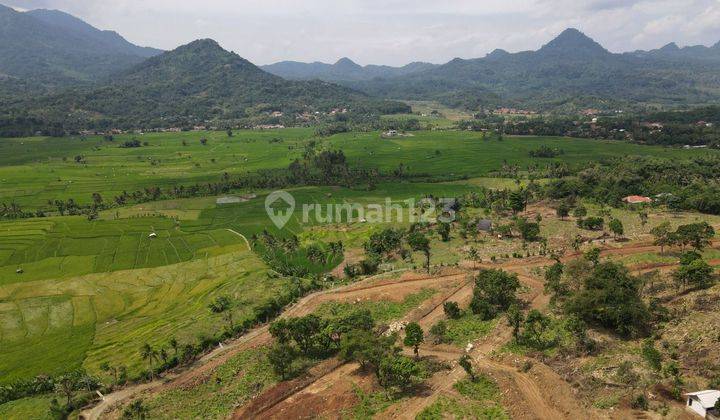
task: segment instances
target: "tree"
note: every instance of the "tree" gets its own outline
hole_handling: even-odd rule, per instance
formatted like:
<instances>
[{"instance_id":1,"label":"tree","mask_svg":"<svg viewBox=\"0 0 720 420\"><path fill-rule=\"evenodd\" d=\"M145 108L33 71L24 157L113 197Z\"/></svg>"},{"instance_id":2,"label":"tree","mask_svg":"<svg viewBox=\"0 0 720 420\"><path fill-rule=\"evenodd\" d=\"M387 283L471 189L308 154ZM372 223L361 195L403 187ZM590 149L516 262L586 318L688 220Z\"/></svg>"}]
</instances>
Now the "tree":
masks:
<instances>
[{"instance_id":1,"label":"tree","mask_svg":"<svg viewBox=\"0 0 720 420\"><path fill-rule=\"evenodd\" d=\"M590 273L582 278L582 289L570 296L564 306L566 312L576 315L589 323L595 323L608 328L613 328L620 334L625 336L636 335L646 330L650 315L647 307L640 295L640 283L638 279L630 275L629 271L621 264L610 262L603 262L594 267Z\"/></svg>"},{"instance_id":2,"label":"tree","mask_svg":"<svg viewBox=\"0 0 720 420\"><path fill-rule=\"evenodd\" d=\"M429 331L430 335L435 337L435 343L438 344L446 342L447 338L446 336L447 332L447 324L445 320L440 320L431 327Z\"/></svg>"},{"instance_id":3,"label":"tree","mask_svg":"<svg viewBox=\"0 0 720 420\"><path fill-rule=\"evenodd\" d=\"M450 233L451 225L448 223L442 223L442 222L438 224L437 229L439 235L440 235L443 242L448 242L450 239Z\"/></svg>"},{"instance_id":4,"label":"tree","mask_svg":"<svg viewBox=\"0 0 720 420\"><path fill-rule=\"evenodd\" d=\"M706 222L699 222L701 223L696 223L679 226L675 233L676 238L683 246L690 245L695 249L699 251L711 244L711 239L715 234L714 228Z\"/></svg>"},{"instance_id":5,"label":"tree","mask_svg":"<svg viewBox=\"0 0 720 420\"><path fill-rule=\"evenodd\" d=\"M568 285L563 281L562 277L565 265L558 261L545 270L545 282L544 287L545 293L551 295L551 302L555 303L559 300L565 298L570 292Z\"/></svg>"},{"instance_id":6,"label":"tree","mask_svg":"<svg viewBox=\"0 0 720 420\"><path fill-rule=\"evenodd\" d=\"M681 265L673 274L673 278L678 285L686 287L691 286L702 288L709 287L713 282L713 269L707 262L700 258L698 258Z\"/></svg>"},{"instance_id":7,"label":"tree","mask_svg":"<svg viewBox=\"0 0 720 420\"><path fill-rule=\"evenodd\" d=\"M513 330L513 336L517 342L519 338L520 328L524 320L524 316L522 312L517 304L512 304L508 309L506 316L508 324Z\"/></svg>"},{"instance_id":8,"label":"tree","mask_svg":"<svg viewBox=\"0 0 720 420\"><path fill-rule=\"evenodd\" d=\"M141 351L140 351L142 359L148 361L150 368L150 373L152 379L154 376L154 361L156 360L157 354L156 350L152 348L151 344L146 343L141 347Z\"/></svg>"},{"instance_id":9,"label":"tree","mask_svg":"<svg viewBox=\"0 0 720 420\"><path fill-rule=\"evenodd\" d=\"M494 318L496 314L496 311L493 307L488 301L488 300L481 296L474 296L470 304L470 308L473 313L480 316L481 320L489 320Z\"/></svg>"},{"instance_id":10,"label":"tree","mask_svg":"<svg viewBox=\"0 0 720 420\"><path fill-rule=\"evenodd\" d=\"M570 212L570 209L568 205L564 203L561 203L556 209L556 215L562 220L569 216Z\"/></svg>"},{"instance_id":11,"label":"tree","mask_svg":"<svg viewBox=\"0 0 720 420\"><path fill-rule=\"evenodd\" d=\"M519 219L517 222L517 226L523 240L531 242L537 241L539 237L540 233L540 225L537 223L529 222L524 219Z\"/></svg>"},{"instance_id":12,"label":"tree","mask_svg":"<svg viewBox=\"0 0 720 420\"><path fill-rule=\"evenodd\" d=\"M233 133L232 129L228 128L226 132L228 137L233 137Z\"/></svg>"},{"instance_id":13,"label":"tree","mask_svg":"<svg viewBox=\"0 0 720 420\"><path fill-rule=\"evenodd\" d=\"M578 206L573 209L573 216L579 219L580 219L584 218L587 214L587 209L583 206Z\"/></svg>"},{"instance_id":14,"label":"tree","mask_svg":"<svg viewBox=\"0 0 720 420\"><path fill-rule=\"evenodd\" d=\"M232 312L232 308L233 304L231 299L227 295L215 297L215 300L208 305L209 310L213 313L218 314L224 314L225 319L228 323L229 331L233 331L234 327Z\"/></svg>"},{"instance_id":15,"label":"tree","mask_svg":"<svg viewBox=\"0 0 720 420\"><path fill-rule=\"evenodd\" d=\"M383 358L393 353L393 344L395 340L395 336L387 337L377 336L371 331L363 329L356 329L342 335L339 348L339 356L341 360L348 361L354 361L360 364L363 369L369 366L377 367Z\"/></svg>"},{"instance_id":16,"label":"tree","mask_svg":"<svg viewBox=\"0 0 720 420\"><path fill-rule=\"evenodd\" d=\"M407 239L408 243L413 250L417 252L421 252L425 255L426 259L426 268L428 273L430 273L430 244L428 239L423 233L416 230L409 234Z\"/></svg>"},{"instance_id":17,"label":"tree","mask_svg":"<svg viewBox=\"0 0 720 420\"><path fill-rule=\"evenodd\" d=\"M640 220L641 226L643 230L644 231L646 224L647 226L648 220L648 213L643 211L642 211L638 213L638 216Z\"/></svg>"},{"instance_id":18,"label":"tree","mask_svg":"<svg viewBox=\"0 0 720 420\"><path fill-rule=\"evenodd\" d=\"M386 357L380 362L377 373L379 384L386 388L392 387L404 390L410 389L420 383L427 375L427 373L420 364L407 357L398 355Z\"/></svg>"},{"instance_id":19,"label":"tree","mask_svg":"<svg viewBox=\"0 0 720 420\"><path fill-rule=\"evenodd\" d=\"M577 226L583 229L597 231L603 229L604 225L604 219L601 217L589 217L585 219L578 219Z\"/></svg>"},{"instance_id":20,"label":"tree","mask_svg":"<svg viewBox=\"0 0 720 420\"><path fill-rule=\"evenodd\" d=\"M176 338L175 337L171 337L168 344L169 344L170 348L172 348L174 352L174 356L176 357L178 356L178 352L179 344Z\"/></svg>"},{"instance_id":21,"label":"tree","mask_svg":"<svg viewBox=\"0 0 720 420\"><path fill-rule=\"evenodd\" d=\"M516 300L516 292L520 285L517 274L494 269L481 270L475 280L475 288L473 294L473 300L486 300L495 310L504 311Z\"/></svg>"},{"instance_id":22,"label":"tree","mask_svg":"<svg viewBox=\"0 0 720 420\"><path fill-rule=\"evenodd\" d=\"M113 385L117 385L118 383L118 368L111 366L108 362L104 362L99 366L102 371L107 373L113 377Z\"/></svg>"},{"instance_id":23,"label":"tree","mask_svg":"<svg viewBox=\"0 0 720 420\"><path fill-rule=\"evenodd\" d=\"M407 325L405 329L405 334L404 343L405 345L413 348L416 358L419 357L419 347L424 341L424 332L418 323L412 322Z\"/></svg>"},{"instance_id":24,"label":"tree","mask_svg":"<svg viewBox=\"0 0 720 420\"><path fill-rule=\"evenodd\" d=\"M509 195L508 198L510 209L516 214L526 209L527 203L526 195L522 189L516 191L512 191Z\"/></svg>"},{"instance_id":25,"label":"tree","mask_svg":"<svg viewBox=\"0 0 720 420\"><path fill-rule=\"evenodd\" d=\"M103 199L100 193L96 192L95 191L92 195L93 203L95 207L98 207L102 205L103 201Z\"/></svg>"},{"instance_id":26,"label":"tree","mask_svg":"<svg viewBox=\"0 0 720 420\"><path fill-rule=\"evenodd\" d=\"M446 316L450 319L457 319L462 316L462 312L457 302L452 301L448 301L443 304L443 309Z\"/></svg>"},{"instance_id":27,"label":"tree","mask_svg":"<svg viewBox=\"0 0 720 420\"><path fill-rule=\"evenodd\" d=\"M55 380L55 387L57 392L65 396L66 400L66 407L71 407L72 399L75 394L78 384L78 376L75 372L71 372L60 376L60 377Z\"/></svg>"},{"instance_id":28,"label":"tree","mask_svg":"<svg viewBox=\"0 0 720 420\"><path fill-rule=\"evenodd\" d=\"M545 347L545 342L543 339L543 335L549 326L550 324L550 319L537 310L533 309L527 315L523 324L523 328L522 341L529 344L535 348L541 349Z\"/></svg>"},{"instance_id":29,"label":"tree","mask_svg":"<svg viewBox=\"0 0 720 420\"><path fill-rule=\"evenodd\" d=\"M664 254L664 247L672 244L671 229L671 225L669 221L666 221L652 228L650 232L655 238L653 245L660 246L661 250L661 254Z\"/></svg>"},{"instance_id":30,"label":"tree","mask_svg":"<svg viewBox=\"0 0 720 420\"><path fill-rule=\"evenodd\" d=\"M292 366L297 356L297 352L294 347L288 344L279 343L275 343L268 352L267 357L269 362L272 367L274 372L283 380L287 379L292 369Z\"/></svg>"},{"instance_id":31,"label":"tree","mask_svg":"<svg viewBox=\"0 0 720 420\"><path fill-rule=\"evenodd\" d=\"M207 145L208 140L206 139L208 138L201 138L200 141L201 145L205 146L206 145Z\"/></svg>"},{"instance_id":32,"label":"tree","mask_svg":"<svg viewBox=\"0 0 720 420\"><path fill-rule=\"evenodd\" d=\"M618 219L614 218L610 221L609 225L609 229L614 235L616 239L624 234L624 228L622 222Z\"/></svg>"},{"instance_id":33,"label":"tree","mask_svg":"<svg viewBox=\"0 0 720 420\"><path fill-rule=\"evenodd\" d=\"M584 254L584 258L595 266L597 266L598 265L600 261L601 249L597 247L593 247L585 252Z\"/></svg>"},{"instance_id":34,"label":"tree","mask_svg":"<svg viewBox=\"0 0 720 420\"><path fill-rule=\"evenodd\" d=\"M479 253L477 249L473 247L470 247L467 254L468 254L468 258L473 262L473 268L477 268L477 263L480 259Z\"/></svg>"},{"instance_id":35,"label":"tree","mask_svg":"<svg viewBox=\"0 0 720 420\"><path fill-rule=\"evenodd\" d=\"M470 377L472 382L476 382L476 377L472 364L472 360L469 355L465 354L458 360L459 365L463 368Z\"/></svg>"}]
</instances>

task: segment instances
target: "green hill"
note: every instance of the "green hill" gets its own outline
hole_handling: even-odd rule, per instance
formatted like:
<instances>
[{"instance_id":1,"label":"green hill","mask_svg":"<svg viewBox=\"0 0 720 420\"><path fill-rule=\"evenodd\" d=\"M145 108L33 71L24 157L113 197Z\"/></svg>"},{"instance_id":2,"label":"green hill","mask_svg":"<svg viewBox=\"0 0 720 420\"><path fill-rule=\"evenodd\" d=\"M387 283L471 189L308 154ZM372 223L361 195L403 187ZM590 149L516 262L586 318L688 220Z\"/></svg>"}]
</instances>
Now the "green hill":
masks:
<instances>
[{"instance_id":1,"label":"green hill","mask_svg":"<svg viewBox=\"0 0 720 420\"><path fill-rule=\"evenodd\" d=\"M123 70L141 62L147 57L158 54L159 50L137 47L113 32L99 30L72 16L58 11L41 10L20 12L0 4L0 76L31 81L36 84L48 87L54 87L100 80L115 72Z\"/></svg>"},{"instance_id":2,"label":"green hill","mask_svg":"<svg viewBox=\"0 0 720 420\"><path fill-rule=\"evenodd\" d=\"M17 126L20 131L34 124L36 129L44 129L50 126L67 131L85 128L99 128L122 127L126 128L184 126L212 121L234 121L278 111L292 115L304 112L328 111L334 108L348 108L358 112L391 113L395 111L407 112L409 108L403 104L371 99L360 93L347 88L321 81L288 81L265 72L241 57L220 47L215 41L207 39L196 41L147 60L118 75L112 82L97 87L72 89L59 94L18 103L7 113L5 126Z\"/></svg>"}]
</instances>

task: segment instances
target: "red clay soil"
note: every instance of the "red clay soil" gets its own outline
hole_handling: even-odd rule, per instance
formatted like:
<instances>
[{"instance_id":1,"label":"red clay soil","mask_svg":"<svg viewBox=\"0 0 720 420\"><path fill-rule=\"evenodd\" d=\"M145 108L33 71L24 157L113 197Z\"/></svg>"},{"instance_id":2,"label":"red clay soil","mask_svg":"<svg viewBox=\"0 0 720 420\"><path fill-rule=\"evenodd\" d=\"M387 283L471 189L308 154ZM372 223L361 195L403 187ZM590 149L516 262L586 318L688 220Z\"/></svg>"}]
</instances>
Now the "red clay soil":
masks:
<instances>
[{"instance_id":1,"label":"red clay soil","mask_svg":"<svg viewBox=\"0 0 720 420\"><path fill-rule=\"evenodd\" d=\"M501 322L493 333L478 342L470 354L482 371L496 379L502 391L504 405L514 418L597 418L597 412L581 407L571 386L549 368L536 361L529 373L519 373L515 364L506 360L492 360L487 357L510 339L510 329ZM442 303L450 299L466 305L472 294L472 283L468 278L468 271L447 271L435 276L407 272L398 278L376 277L366 279L352 285L309 295L284 311L281 317L296 317L311 313L323 302L340 300L347 301L390 299L397 301L424 288L434 288L440 292L406 316L405 320L419 321L423 328L428 328L443 317ZM259 396L245 407L234 414L238 418L258 417L275 418L338 417L342 410L352 407L356 401L354 386L370 389L375 387L366 375L357 375L352 365L344 365L323 373L321 366L320 371L288 384L280 384ZM82 413L88 419L98 418L110 407L136 397L141 393L156 393L168 388L187 386L205 379L217 367L242 350L270 343L271 339L266 326L262 326L204 357L192 367L179 373L166 375L165 382L138 385L110 394L97 406ZM451 371L437 374L428 381L429 395L410 398L389 408L381 418L412 418L434 401L441 394L452 392L452 385L465 374L456 364ZM488 266L515 272L530 291L522 297L531 307L541 309L547 305L548 297L542 294L543 283L528 274L531 269L551 264L549 259L540 256ZM660 249L653 245L640 243L618 248L603 249L602 256L621 256L647 252L656 252ZM457 349L424 347L422 352L434 352L435 357L454 362L460 357ZM617 418L623 418L627 413L616 412ZM567 260L578 255L567 255L562 259Z\"/></svg>"}]
</instances>

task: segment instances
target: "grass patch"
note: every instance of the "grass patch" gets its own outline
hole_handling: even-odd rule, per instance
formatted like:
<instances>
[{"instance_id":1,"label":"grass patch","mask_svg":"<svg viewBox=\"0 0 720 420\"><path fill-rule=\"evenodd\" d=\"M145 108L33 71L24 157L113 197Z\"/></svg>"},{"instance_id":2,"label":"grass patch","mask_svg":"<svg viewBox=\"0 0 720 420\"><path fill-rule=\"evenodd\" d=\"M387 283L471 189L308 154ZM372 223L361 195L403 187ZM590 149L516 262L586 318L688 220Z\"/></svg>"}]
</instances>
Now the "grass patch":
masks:
<instances>
[{"instance_id":1,"label":"grass patch","mask_svg":"<svg viewBox=\"0 0 720 420\"><path fill-rule=\"evenodd\" d=\"M241 352L214 370L206 380L197 382L190 386L162 392L149 400L145 400L145 405L149 408L149 418L163 418L168 419L189 418L219 419L228 417L236 407L248 401L250 398L278 381L266 357L267 348L259 348Z\"/></svg>"},{"instance_id":2,"label":"grass patch","mask_svg":"<svg viewBox=\"0 0 720 420\"><path fill-rule=\"evenodd\" d=\"M343 418L348 417L359 420L369 420L379 413L383 411L391 405L401 400L399 398L391 393L381 391L368 393L356 386L354 390L359 400L359 403L353 407L349 413L344 414Z\"/></svg>"},{"instance_id":3,"label":"grass patch","mask_svg":"<svg viewBox=\"0 0 720 420\"><path fill-rule=\"evenodd\" d=\"M381 322L386 322L401 318L411 310L416 308L425 301L434 295L437 291L433 289L423 289L416 293L406 296L402 302L396 302L387 300L375 301L365 301L357 303L341 302L327 302L322 304L315 312L318 316L325 317L335 317L348 315L353 313L358 310L368 310L376 321Z\"/></svg>"},{"instance_id":4,"label":"grass patch","mask_svg":"<svg viewBox=\"0 0 720 420\"><path fill-rule=\"evenodd\" d=\"M447 329L446 338L456 345L464 346L468 343L485 336L495 327L497 320L490 320L486 321L479 318L478 316L466 311L460 319L446 319Z\"/></svg>"},{"instance_id":5,"label":"grass patch","mask_svg":"<svg viewBox=\"0 0 720 420\"><path fill-rule=\"evenodd\" d=\"M415 419L421 420L437 420L450 418L461 419L510 419L509 415L498 402L500 396L498 387L488 376L480 375L475 382L464 380L457 382L454 387L461 397L441 396L432 404L424 409Z\"/></svg>"},{"instance_id":6,"label":"grass patch","mask_svg":"<svg viewBox=\"0 0 720 420\"><path fill-rule=\"evenodd\" d=\"M0 405L0 418L11 420L52 420L49 409L52 396L38 396L34 397L25 398L13 401Z\"/></svg>"}]
</instances>

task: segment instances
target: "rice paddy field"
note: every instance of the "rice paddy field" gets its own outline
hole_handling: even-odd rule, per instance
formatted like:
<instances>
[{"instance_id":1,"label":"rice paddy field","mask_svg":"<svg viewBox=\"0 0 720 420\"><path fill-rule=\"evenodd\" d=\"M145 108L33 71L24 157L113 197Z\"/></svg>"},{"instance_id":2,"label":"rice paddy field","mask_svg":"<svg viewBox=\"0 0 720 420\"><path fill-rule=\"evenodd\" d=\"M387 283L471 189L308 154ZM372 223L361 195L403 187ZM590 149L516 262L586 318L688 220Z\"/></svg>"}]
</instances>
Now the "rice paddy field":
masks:
<instances>
[{"instance_id":1,"label":"rice paddy field","mask_svg":"<svg viewBox=\"0 0 720 420\"><path fill-rule=\"evenodd\" d=\"M232 138L223 132L196 132L131 134L115 136L112 142L96 135L85 138L26 138L0 139L0 202L15 203L26 209L46 207L49 200L73 198L77 203L90 203L93 193L99 193L107 202L123 191L130 192L156 186L163 188L218 180L225 173L236 175L263 169L284 168L301 156L308 141L314 140L327 149L342 149L353 166L393 171L401 163L412 173L446 177L481 177L500 169L505 162L517 165L522 169L539 161L528 156L528 152L542 145L561 148L566 154L555 159L542 159L543 164L561 160L570 165L580 165L591 160L637 154L671 157L676 156L698 156L709 152L637 145L623 142L582 139L535 137L506 137L504 141L482 140L480 133L453 131L419 131L409 137L382 139L379 132L338 134L329 138L316 138L312 129L294 128L293 129L260 131L248 130L235 132ZM124 149L121 144L135 138L148 145ZM204 146L200 139L208 140Z\"/></svg>"},{"instance_id":2,"label":"rice paddy field","mask_svg":"<svg viewBox=\"0 0 720 420\"><path fill-rule=\"evenodd\" d=\"M138 351L143 342L161 346L172 336L182 343L218 333L223 327L222 317L209 313L208 304L219 295L230 295L240 302L235 311L236 322L250 316L252 305L289 287L294 280L273 275L267 265L248 246L248 238L265 230L278 232L266 214L264 200L269 191L254 191L258 197L237 204L217 205L215 197L165 200L103 210L95 221L75 215L0 221L0 385L41 374L55 375L79 367L97 375L102 362L127 366L131 375L146 369ZM378 133L346 133L319 140L310 128L268 131L237 131L232 138L223 132L190 132L116 136L112 143L99 137L0 139L0 203L16 203L25 209L48 208L48 200L72 198L81 204L90 202L93 193L99 193L109 202L115 194L157 186L163 188L218 180L226 172L232 175L266 169L283 168L302 154L307 142L314 140L324 149L343 150L352 166L392 171L402 163L408 172L446 179L467 179L433 183L380 183L372 191L334 187L308 187L291 189L298 207L304 204L384 203L387 197L394 203L431 194L442 197L457 196L480 187L514 188L514 181L487 177L506 162L524 167L539 162L527 153L542 144L566 151L559 159L543 159L543 163L559 160L577 166L599 158L637 154L661 156L694 156L710 152L634 145L620 142L560 138L508 137L503 141L483 141L478 133L451 131L427 131L396 139L382 139ZM301 211L296 210L286 228L303 242L342 240L346 248L359 248L372 232L388 226L403 226L409 223L349 223L344 218L328 225L315 222L303 223ZM461 240L454 234L450 242L433 244L433 263L454 264L462 257ZM29 398L0 406L0 418L6 412L23 413L48 402L43 398ZM513 245L488 237L482 257L515 251ZM629 235L644 234L635 214L618 211ZM568 230L562 221L543 223L543 235L554 236ZM148 145L135 148L120 148L119 144L136 137ZM677 220L696 220L698 215L686 215ZM470 326L458 325L459 336Z\"/></svg>"}]
</instances>

